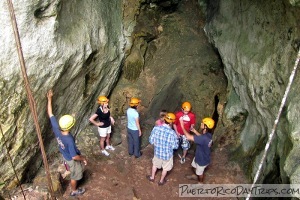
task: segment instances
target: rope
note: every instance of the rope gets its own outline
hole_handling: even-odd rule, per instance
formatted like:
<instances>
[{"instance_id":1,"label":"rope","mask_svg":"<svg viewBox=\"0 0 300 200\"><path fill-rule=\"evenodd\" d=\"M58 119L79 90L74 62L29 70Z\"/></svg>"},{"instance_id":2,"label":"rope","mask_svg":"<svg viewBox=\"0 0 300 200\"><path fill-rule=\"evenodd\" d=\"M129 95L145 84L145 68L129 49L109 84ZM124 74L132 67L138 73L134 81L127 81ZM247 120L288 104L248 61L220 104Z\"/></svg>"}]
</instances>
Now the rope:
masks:
<instances>
[{"instance_id":1,"label":"rope","mask_svg":"<svg viewBox=\"0 0 300 200\"><path fill-rule=\"evenodd\" d=\"M53 192L53 189L50 172L45 151L41 134L40 126L39 126L37 114L35 102L31 91L26 71L25 63L23 55L22 50L17 24L15 15L13 5L11 0L7 0L8 5L13 29L16 43L19 60L21 67L23 77L25 85L27 96L29 102L30 108L34 121L34 122L36 129L40 147L43 159L45 170L47 175L49 191L52 199L55 199Z\"/></svg>"},{"instance_id":2,"label":"rope","mask_svg":"<svg viewBox=\"0 0 300 200\"><path fill-rule=\"evenodd\" d=\"M0 123L0 128L2 136L4 141L4 145L7 151L7 155L11 164L12 167L17 180L17 182L22 192L24 199L26 200L25 194L19 178L18 177L18 176L15 169L14 164L13 164L11 156L9 152L9 149L6 142L4 134L2 128L2 127ZM10 194L8 194L10 198L11 199L12 199ZM2 177L2 176L0 177L4 180Z\"/></svg>"},{"instance_id":3,"label":"rope","mask_svg":"<svg viewBox=\"0 0 300 200\"><path fill-rule=\"evenodd\" d=\"M262 157L257 171L256 172L253 182L251 186L251 190L250 190L251 192L260 175L264 162L265 162L268 151L273 139L281 114L287 98L292 83L298 66L300 58L300 48L299 48L296 60L295 61L294 67L289 78L289 81L285 91L285 93L281 102L281 103L276 119L275 119L273 127L268 140L266 144L264 152ZM247 196L246 200L249 200L251 196L251 194L250 192Z\"/></svg>"}]
</instances>

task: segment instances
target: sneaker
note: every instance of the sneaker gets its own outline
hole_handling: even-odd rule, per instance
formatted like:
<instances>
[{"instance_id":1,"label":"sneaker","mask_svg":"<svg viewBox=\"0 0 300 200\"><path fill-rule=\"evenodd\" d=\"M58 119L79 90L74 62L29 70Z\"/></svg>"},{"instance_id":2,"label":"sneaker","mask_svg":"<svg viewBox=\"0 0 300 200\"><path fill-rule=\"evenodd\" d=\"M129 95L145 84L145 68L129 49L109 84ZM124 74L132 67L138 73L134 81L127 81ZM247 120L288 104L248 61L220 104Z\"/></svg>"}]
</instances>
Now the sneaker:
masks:
<instances>
[{"instance_id":1,"label":"sneaker","mask_svg":"<svg viewBox=\"0 0 300 200\"><path fill-rule=\"evenodd\" d=\"M105 149L107 150L111 150L114 151L115 149L113 146L109 145L108 146L107 145Z\"/></svg>"},{"instance_id":2,"label":"sneaker","mask_svg":"<svg viewBox=\"0 0 300 200\"><path fill-rule=\"evenodd\" d=\"M109 154L106 150L103 150L100 152L106 156L109 156Z\"/></svg>"},{"instance_id":3,"label":"sneaker","mask_svg":"<svg viewBox=\"0 0 300 200\"><path fill-rule=\"evenodd\" d=\"M72 191L70 194L70 196L75 196L82 195L85 191L85 189L83 188L79 188L75 191Z\"/></svg>"},{"instance_id":4,"label":"sneaker","mask_svg":"<svg viewBox=\"0 0 300 200\"><path fill-rule=\"evenodd\" d=\"M180 163L183 164L184 164L186 160L185 157L183 157L180 159Z\"/></svg>"}]
</instances>

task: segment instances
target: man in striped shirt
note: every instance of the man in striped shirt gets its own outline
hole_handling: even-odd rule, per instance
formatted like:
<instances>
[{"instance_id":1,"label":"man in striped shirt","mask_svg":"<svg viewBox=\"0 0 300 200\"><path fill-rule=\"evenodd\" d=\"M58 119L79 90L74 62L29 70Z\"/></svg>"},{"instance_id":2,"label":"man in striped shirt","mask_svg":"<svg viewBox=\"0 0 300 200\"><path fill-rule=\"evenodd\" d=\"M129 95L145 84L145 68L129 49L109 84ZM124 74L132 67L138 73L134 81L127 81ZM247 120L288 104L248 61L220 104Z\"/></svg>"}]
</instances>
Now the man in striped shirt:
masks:
<instances>
[{"instance_id":1,"label":"man in striped shirt","mask_svg":"<svg viewBox=\"0 0 300 200\"><path fill-rule=\"evenodd\" d=\"M170 171L173 167L173 149L177 149L178 147L178 141L177 136L175 132L172 128L174 122L176 118L176 116L172 113L167 113L167 114L164 119L164 124L161 126L155 126L153 129L149 138L149 142L154 145L154 156L152 160L153 165L152 167L152 171L151 175L147 175L146 177L149 181L154 182L155 175L157 170L162 168L162 172L160 180L157 185L163 185L166 183L165 176L166 176L168 171Z\"/></svg>"}]
</instances>

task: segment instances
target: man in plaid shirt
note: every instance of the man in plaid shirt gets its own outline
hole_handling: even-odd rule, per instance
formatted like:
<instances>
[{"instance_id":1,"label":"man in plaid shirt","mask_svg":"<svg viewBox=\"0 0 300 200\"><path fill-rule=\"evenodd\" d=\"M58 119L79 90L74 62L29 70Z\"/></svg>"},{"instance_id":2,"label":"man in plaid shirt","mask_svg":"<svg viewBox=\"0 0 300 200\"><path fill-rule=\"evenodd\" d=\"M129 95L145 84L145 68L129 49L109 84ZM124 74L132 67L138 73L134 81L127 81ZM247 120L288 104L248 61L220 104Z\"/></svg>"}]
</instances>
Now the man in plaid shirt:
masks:
<instances>
[{"instance_id":1,"label":"man in plaid shirt","mask_svg":"<svg viewBox=\"0 0 300 200\"><path fill-rule=\"evenodd\" d=\"M154 145L154 156L152 160L153 165L152 167L152 171L151 175L147 175L146 177L149 181L154 182L154 180L157 169L163 169L162 172L160 180L157 185L163 185L166 183L165 176L166 176L168 171L170 171L173 167L173 149L177 149L178 147L178 141L176 133L172 128L174 122L176 118L176 116L172 113L167 113L167 114L164 119L164 124L160 126L155 126L153 129L149 138L149 142Z\"/></svg>"}]
</instances>

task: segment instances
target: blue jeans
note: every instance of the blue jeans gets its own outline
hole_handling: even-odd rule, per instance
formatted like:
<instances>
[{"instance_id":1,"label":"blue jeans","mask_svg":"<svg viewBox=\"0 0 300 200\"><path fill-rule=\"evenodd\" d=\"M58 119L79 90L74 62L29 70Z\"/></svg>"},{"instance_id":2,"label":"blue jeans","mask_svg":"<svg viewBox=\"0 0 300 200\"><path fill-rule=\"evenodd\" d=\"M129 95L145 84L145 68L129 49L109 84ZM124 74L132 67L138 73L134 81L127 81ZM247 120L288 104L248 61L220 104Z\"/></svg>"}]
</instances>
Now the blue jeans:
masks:
<instances>
[{"instance_id":1,"label":"blue jeans","mask_svg":"<svg viewBox=\"0 0 300 200\"><path fill-rule=\"evenodd\" d=\"M128 151L129 155L134 155L135 157L139 157L141 156L140 149L140 144L139 131L137 130L132 130L128 128L127 127L128 136L127 134L128 142Z\"/></svg>"}]
</instances>

